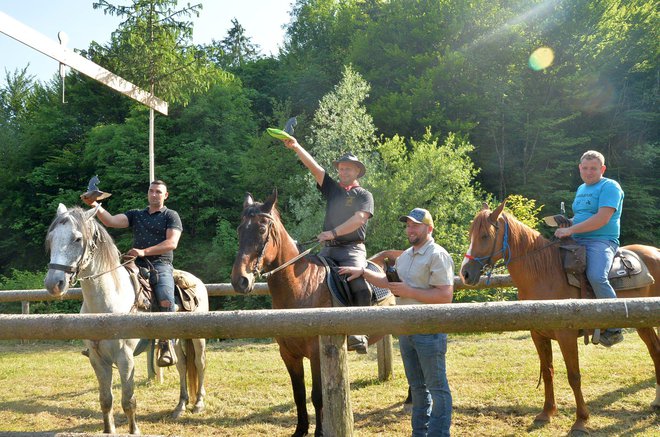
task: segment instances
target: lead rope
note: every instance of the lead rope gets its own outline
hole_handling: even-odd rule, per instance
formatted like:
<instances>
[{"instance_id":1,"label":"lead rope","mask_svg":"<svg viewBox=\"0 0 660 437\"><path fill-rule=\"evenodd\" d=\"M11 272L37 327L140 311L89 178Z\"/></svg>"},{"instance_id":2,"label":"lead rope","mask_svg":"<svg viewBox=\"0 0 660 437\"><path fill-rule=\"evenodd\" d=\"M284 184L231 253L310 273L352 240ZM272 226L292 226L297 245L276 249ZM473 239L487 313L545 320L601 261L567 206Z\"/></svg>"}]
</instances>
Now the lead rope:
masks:
<instances>
[{"instance_id":1,"label":"lead rope","mask_svg":"<svg viewBox=\"0 0 660 437\"><path fill-rule=\"evenodd\" d=\"M297 261L308 254L322 243L319 241L311 247L290 260L270 271L259 275L267 280L271 275L272 275L296 262Z\"/></svg>"}]
</instances>

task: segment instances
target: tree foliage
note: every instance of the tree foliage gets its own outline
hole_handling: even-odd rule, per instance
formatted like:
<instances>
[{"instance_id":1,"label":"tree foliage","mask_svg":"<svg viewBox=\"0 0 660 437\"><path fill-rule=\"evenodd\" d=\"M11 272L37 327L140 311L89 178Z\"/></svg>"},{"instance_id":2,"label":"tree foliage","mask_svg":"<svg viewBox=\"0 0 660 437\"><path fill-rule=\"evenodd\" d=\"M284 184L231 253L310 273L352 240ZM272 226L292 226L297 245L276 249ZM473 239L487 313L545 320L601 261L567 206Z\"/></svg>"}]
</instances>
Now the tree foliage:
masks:
<instances>
[{"instance_id":1,"label":"tree foliage","mask_svg":"<svg viewBox=\"0 0 660 437\"><path fill-rule=\"evenodd\" d=\"M307 240L320 232L324 206L313 179L291 152L265 134L265 127L282 127L289 117L297 115L296 137L328 171L335 173L331 162L344 152L355 152L369 169L362 182L374 195L376 211L368 229L368 252L408 246L397 217L417 206L429 208L435 218L435 239L457 257L465 251L468 224L483 200L510 198L508 206L527 224L537 225L539 216L558 213L560 201L570 205L580 180L576 162L586 149L600 150L606 157L607 175L619 181L625 191L621 242L657 245L660 236L659 195L656 173L659 163L658 96L660 12L654 2L639 0L388 1L366 0L298 0L293 3L284 46L277 56L262 57L239 22L210 45L193 46L191 17L204 12L197 4L178 9L174 0L133 0L125 7L98 0L95 8L124 18L105 47L93 42L82 54L171 103L169 117L159 117L156 127L157 165L170 190L168 205L180 212L185 230L174 262L211 282L227 281L235 249L235 230L246 190L262 200L276 187L285 224L294 237ZM0 156L5 170L0 175L0 274L42 270L46 262L42 241L59 202L74 206L90 175L99 174L102 189L114 193L104 204L114 213L145 206L147 165L147 109L75 72L66 77L67 103L62 104L60 82L36 83L27 68L8 74L0 91ZM552 49L555 59L543 69L530 68L529 55L540 46ZM130 247L131 233L112 230L121 251ZM264 299L247 302L229 299L218 305L261 305Z\"/></svg>"}]
</instances>

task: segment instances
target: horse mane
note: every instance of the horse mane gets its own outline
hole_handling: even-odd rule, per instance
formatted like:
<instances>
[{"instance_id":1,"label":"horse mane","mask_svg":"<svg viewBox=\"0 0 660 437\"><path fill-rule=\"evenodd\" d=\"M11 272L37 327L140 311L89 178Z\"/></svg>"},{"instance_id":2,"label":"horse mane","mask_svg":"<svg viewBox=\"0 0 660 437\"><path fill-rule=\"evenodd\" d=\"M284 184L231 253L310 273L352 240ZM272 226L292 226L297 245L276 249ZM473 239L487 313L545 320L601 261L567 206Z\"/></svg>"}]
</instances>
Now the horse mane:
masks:
<instances>
[{"instance_id":1,"label":"horse mane","mask_svg":"<svg viewBox=\"0 0 660 437\"><path fill-rule=\"evenodd\" d=\"M511 214L503 211L501 215L509 225L509 244L511 253L517 254L512 256L511 262L521 264L527 273L537 276L545 276L549 272L557 269L563 272L557 246L546 247L552 243L534 229L521 222ZM492 211L483 209L474 219L470 229L470 234L482 235L486 233L494 239L496 230L489 218ZM524 255L533 252L529 257Z\"/></svg>"},{"instance_id":2,"label":"horse mane","mask_svg":"<svg viewBox=\"0 0 660 437\"><path fill-rule=\"evenodd\" d=\"M101 271L106 271L111 270L112 277L116 284L119 284L119 279L116 267L120 262L120 254L116 246L112 237L105 228L95 220L87 220L86 211L79 207L74 207L67 210L66 214L57 215L49 227L48 234L52 232L56 226L70 221L77 230L81 233L86 244L89 250L93 250L96 258L99 262L99 267ZM50 249L49 245L50 239L46 239L46 249Z\"/></svg>"}]
</instances>

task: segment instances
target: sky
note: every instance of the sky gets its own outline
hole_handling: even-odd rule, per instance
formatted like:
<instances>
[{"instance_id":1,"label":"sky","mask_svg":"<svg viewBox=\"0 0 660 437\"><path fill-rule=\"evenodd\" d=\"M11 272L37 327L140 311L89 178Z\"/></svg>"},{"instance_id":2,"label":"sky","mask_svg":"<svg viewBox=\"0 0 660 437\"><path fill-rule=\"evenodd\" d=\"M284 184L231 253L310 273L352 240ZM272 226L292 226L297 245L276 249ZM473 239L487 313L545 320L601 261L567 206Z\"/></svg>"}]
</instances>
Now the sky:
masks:
<instances>
[{"instance_id":1,"label":"sky","mask_svg":"<svg viewBox=\"0 0 660 437\"><path fill-rule=\"evenodd\" d=\"M179 0L178 10L188 4L204 4L199 18L194 18L193 43L198 44L210 43L214 39L218 41L223 39L231 27L231 21L234 17L245 29L253 44L259 45L263 55L276 55L283 44L284 34L283 26L289 23L293 0ZM92 6L94 0L0 0L0 11L58 43L58 31L64 31L69 39L67 47L71 49L87 49L91 40L103 44L109 42L111 33L116 29L121 20L117 17L104 14L100 9L94 10ZM28 74L35 76L36 80L43 82L49 81L54 74L58 73L59 62L0 32L0 87L5 86L5 71L12 73L17 69L22 69L29 63ZM132 4L130 0L110 0L111 4L122 5Z\"/></svg>"}]
</instances>

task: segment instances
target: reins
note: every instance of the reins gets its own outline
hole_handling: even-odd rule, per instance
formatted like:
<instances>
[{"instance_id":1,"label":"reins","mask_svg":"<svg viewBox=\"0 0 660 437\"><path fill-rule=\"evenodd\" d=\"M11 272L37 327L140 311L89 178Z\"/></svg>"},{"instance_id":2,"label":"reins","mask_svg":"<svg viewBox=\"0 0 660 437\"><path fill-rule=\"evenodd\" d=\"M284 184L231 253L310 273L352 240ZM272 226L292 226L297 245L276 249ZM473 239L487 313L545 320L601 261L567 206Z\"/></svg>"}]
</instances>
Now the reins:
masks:
<instances>
[{"instance_id":1,"label":"reins","mask_svg":"<svg viewBox=\"0 0 660 437\"><path fill-rule=\"evenodd\" d=\"M78 282L79 281L90 279L96 279L96 278L111 272L134 261L137 257L133 256L134 257L127 257L127 260L112 268L103 272L88 276L80 278L78 278ZM127 255L121 255L120 258L122 258L126 256Z\"/></svg>"}]
</instances>

